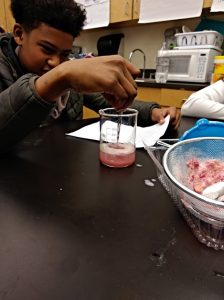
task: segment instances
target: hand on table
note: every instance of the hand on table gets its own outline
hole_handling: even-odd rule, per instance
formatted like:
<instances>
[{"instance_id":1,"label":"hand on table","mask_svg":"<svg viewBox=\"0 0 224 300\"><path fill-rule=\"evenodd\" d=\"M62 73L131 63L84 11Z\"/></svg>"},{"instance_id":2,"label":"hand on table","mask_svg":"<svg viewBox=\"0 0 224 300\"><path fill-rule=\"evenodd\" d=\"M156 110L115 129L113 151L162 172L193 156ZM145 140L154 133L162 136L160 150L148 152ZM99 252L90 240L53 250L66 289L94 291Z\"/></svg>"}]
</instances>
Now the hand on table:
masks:
<instances>
[{"instance_id":1,"label":"hand on table","mask_svg":"<svg viewBox=\"0 0 224 300\"><path fill-rule=\"evenodd\" d=\"M154 108L151 113L151 117L152 121L158 123L162 124L166 121L165 120L164 118L168 115L170 115L170 121L169 125L171 128L176 130L178 127L180 123L180 110L175 107L166 107L162 108Z\"/></svg>"}]
</instances>

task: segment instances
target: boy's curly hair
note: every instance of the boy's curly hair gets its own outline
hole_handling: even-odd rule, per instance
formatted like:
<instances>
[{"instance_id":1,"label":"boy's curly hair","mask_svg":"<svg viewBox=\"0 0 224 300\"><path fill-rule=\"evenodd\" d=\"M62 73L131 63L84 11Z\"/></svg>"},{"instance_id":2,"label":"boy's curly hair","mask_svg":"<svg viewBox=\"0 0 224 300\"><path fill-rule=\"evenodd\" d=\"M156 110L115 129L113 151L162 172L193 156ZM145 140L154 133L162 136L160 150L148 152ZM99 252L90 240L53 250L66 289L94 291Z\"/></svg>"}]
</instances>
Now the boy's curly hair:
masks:
<instances>
[{"instance_id":1,"label":"boy's curly hair","mask_svg":"<svg viewBox=\"0 0 224 300\"><path fill-rule=\"evenodd\" d=\"M84 25L86 18L86 12L82 6L78 4L73 0L11 0L11 9L16 22L24 26L25 30L30 31L33 29L38 27L40 23L44 23L52 27L67 33L71 34L74 38L78 36Z\"/></svg>"}]
</instances>

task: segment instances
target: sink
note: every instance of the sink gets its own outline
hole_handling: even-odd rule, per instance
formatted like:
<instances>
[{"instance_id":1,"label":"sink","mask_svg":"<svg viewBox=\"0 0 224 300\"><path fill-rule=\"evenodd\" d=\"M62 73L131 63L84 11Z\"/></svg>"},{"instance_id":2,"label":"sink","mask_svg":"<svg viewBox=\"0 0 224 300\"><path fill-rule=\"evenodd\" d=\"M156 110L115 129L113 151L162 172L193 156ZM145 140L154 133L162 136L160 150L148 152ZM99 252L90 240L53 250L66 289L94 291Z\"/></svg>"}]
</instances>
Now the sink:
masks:
<instances>
[{"instance_id":1,"label":"sink","mask_svg":"<svg viewBox=\"0 0 224 300\"><path fill-rule=\"evenodd\" d=\"M157 70L153 69L145 69L145 78L142 77L143 72L141 68L141 75L134 80L137 82L145 82L154 83L155 81L155 71Z\"/></svg>"}]
</instances>

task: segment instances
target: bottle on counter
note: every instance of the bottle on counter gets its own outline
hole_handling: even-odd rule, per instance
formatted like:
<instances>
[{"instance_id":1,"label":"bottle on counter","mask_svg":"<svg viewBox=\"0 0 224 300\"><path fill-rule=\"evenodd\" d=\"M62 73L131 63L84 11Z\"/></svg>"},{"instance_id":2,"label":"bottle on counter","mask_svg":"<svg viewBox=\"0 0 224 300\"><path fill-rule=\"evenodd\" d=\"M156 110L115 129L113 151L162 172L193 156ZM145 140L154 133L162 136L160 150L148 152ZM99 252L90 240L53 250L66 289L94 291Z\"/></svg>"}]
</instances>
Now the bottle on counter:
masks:
<instances>
[{"instance_id":1,"label":"bottle on counter","mask_svg":"<svg viewBox=\"0 0 224 300\"><path fill-rule=\"evenodd\" d=\"M169 57L166 56L166 44L164 41L162 48L158 51L158 55L156 59L156 68L155 79L157 83L166 83L168 79L169 65L170 61Z\"/></svg>"}]
</instances>

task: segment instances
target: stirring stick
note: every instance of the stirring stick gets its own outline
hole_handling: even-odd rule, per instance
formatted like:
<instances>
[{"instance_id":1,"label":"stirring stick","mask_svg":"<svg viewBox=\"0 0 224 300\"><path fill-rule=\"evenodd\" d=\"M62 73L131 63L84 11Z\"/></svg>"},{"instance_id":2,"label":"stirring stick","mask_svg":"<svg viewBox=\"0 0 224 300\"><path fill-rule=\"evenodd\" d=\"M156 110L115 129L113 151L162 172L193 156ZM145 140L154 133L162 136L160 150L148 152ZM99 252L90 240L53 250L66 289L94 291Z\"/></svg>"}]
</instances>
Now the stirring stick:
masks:
<instances>
[{"instance_id":1,"label":"stirring stick","mask_svg":"<svg viewBox=\"0 0 224 300\"><path fill-rule=\"evenodd\" d=\"M118 116L117 129L117 143L118 145L120 134L120 130L122 122L122 116L121 118L122 112L121 110L119 113L118 111L119 118Z\"/></svg>"}]
</instances>

